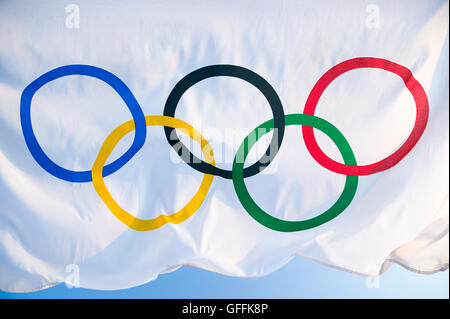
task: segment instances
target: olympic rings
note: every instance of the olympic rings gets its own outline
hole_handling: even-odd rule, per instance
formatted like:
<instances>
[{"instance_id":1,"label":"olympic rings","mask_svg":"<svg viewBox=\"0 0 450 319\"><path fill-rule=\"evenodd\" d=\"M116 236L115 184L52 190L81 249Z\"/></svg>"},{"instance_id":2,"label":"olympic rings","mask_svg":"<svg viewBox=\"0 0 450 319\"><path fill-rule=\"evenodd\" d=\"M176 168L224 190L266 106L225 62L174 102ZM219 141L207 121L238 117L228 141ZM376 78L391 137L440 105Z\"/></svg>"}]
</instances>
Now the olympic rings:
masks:
<instances>
[{"instance_id":1,"label":"olympic rings","mask_svg":"<svg viewBox=\"0 0 450 319\"><path fill-rule=\"evenodd\" d=\"M94 187L97 193L113 214L123 223L134 230L141 231L145 231L157 229L167 223L179 224L194 214L201 205L204 200L213 180L214 176L209 174L205 174L198 191L185 207L173 214L169 215L162 215L150 220L145 220L137 218L130 214L119 206L107 189L102 176L103 166L116 145L123 137L134 129L134 122L131 120L117 127L106 139L101 148L92 168L92 179ZM206 160L210 165L215 165L213 154L210 144L203 138L201 134L190 125L179 119L163 116L145 116L147 126L161 125L167 127L180 128L193 139L200 144Z\"/></svg>"},{"instance_id":2,"label":"olympic rings","mask_svg":"<svg viewBox=\"0 0 450 319\"><path fill-rule=\"evenodd\" d=\"M348 60L341 63L333 67L322 76L314 86L308 97L303 113L313 115L320 97L329 84L339 76L348 71L360 68L377 68L386 70L400 76L413 96L416 106L416 118L414 127L407 140L392 154L384 159L372 164L357 166L352 166L339 163L328 157L320 148L316 141L312 127L304 126L302 128L303 137L307 148L312 157L321 165L331 171L341 174L358 176L374 174L391 168L403 159L412 149L418 141L423 133L427 123L429 112L429 106L427 97L423 88L420 84L413 76L409 69L393 62L384 59L376 58L362 57Z\"/></svg>"},{"instance_id":3,"label":"olympic rings","mask_svg":"<svg viewBox=\"0 0 450 319\"><path fill-rule=\"evenodd\" d=\"M323 213L310 219L301 221L288 221L276 218L270 215L260 208L254 201L246 188L242 171L245 160L252 146L263 136L272 130L273 126L273 119L265 122L253 130L243 141L234 159L232 168L233 176L233 184L237 195L241 203L248 213L252 217L261 224L273 230L285 232L291 232L304 230L316 227L329 221L337 216L345 210L354 198L358 183L358 177L347 175L344 189L341 195L332 207ZM356 165L356 160L350 146L345 138L337 128L325 120L311 115L301 114L289 114L285 116L286 126L293 125L306 125L320 130L331 138L338 148L344 160L347 165ZM242 160L238 160L238 155L243 155ZM249 140L250 136L255 137Z\"/></svg>"},{"instance_id":4,"label":"olympic rings","mask_svg":"<svg viewBox=\"0 0 450 319\"><path fill-rule=\"evenodd\" d=\"M271 161L275 156L282 142L284 134L284 112L281 101L272 86L263 78L254 72L243 67L232 65L211 65L196 70L188 74L177 83L169 95L164 108L163 114L166 116L175 117L175 113L178 103L182 96L190 87L199 82L208 78L219 76L227 76L239 78L255 86L266 98L272 110L274 120L273 122L277 132L273 136L269 146L262 158L250 166L244 169L244 177L252 176L260 172L269 165ZM192 154L173 132L173 129L165 127L165 135L170 145L175 148L180 157L191 167L201 172L219 176L228 179L232 179L232 171L219 168L206 163L202 161ZM173 146L177 145L177 149ZM187 156L182 155L187 153Z\"/></svg>"},{"instance_id":5,"label":"olympic rings","mask_svg":"<svg viewBox=\"0 0 450 319\"><path fill-rule=\"evenodd\" d=\"M130 90L117 76L103 69L97 67L86 65L67 65L52 70L42 75L27 86L22 93L20 107L20 117L22 130L28 149L35 160L42 168L55 177L71 182L91 182L91 171L74 171L66 169L54 163L45 153L40 146L33 131L31 120L31 101L37 90L47 83L64 76L73 75L83 75L93 77L103 81L112 87L121 97L129 109L136 124L136 131L132 145L123 155L113 162L105 166L104 170L104 176L110 175L119 169L124 165L138 152L145 142L146 132L145 117L139 104Z\"/></svg>"},{"instance_id":6,"label":"olympic rings","mask_svg":"<svg viewBox=\"0 0 450 319\"><path fill-rule=\"evenodd\" d=\"M366 57L347 60L335 66L326 72L314 86L307 99L303 114L290 114L285 116L281 101L272 86L263 78L254 72L242 67L231 65L213 65L201 68L190 73L180 80L171 91L165 104L163 115L144 116L139 104L129 89L118 77L107 71L97 67L86 65L70 65L57 68L45 73L27 86L22 93L20 105L20 120L26 144L32 156L41 167L55 177L71 182L92 182L97 193L109 209L122 223L137 231L145 231L157 229L167 223L179 224L191 216L201 207L215 175L232 180L237 196L244 208L250 216L262 225L276 231L287 232L301 231L319 226L338 216L349 206L355 195L358 183L358 176L374 174L393 167L410 152L422 135L427 124L429 109L426 93L409 69L393 62L383 59ZM129 109L133 118L114 129L104 142L94 163L91 171L71 171L57 165L46 155L38 143L31 124L31 102L34 94L45 84L61 77L76 74L94 77L107 83L120 95ZM392 154L386 158L373 164L358 166L351 147L341 132L329 122L313 115L321 94L334 79L346 72L358 68L380 68L400 76L416 102L416 118L414 127L408 139ZM333 206L319 216L300 221L289 221L276 218L263 211L252 199L245 185L244 178L255 175L269 165L276 154L283 140L285 125L302 125L302 134L308 151L318 163L329 170L347 176L343 192ZM177 152L187 164L204 174L199 190L184 208L171 215L162 215L150 220L145 220L135 217L120 207L108 191L103 179L123 166L138 152L145 142L147 126L162 125L170 146L178 148ZM232 171L216 168L211 146L191 125L174 117L177 105L183 94L193 85L205 79L217 76L227 76L239 78L252 84L267 98L274 117L260 125L245 138L234 158ZM313 128L319 129L329 136L337 146L344 160L344 164L336 162L323 153L315 140ZM276 129L278 134L273 134L271 142L263 157L249 167L244 168L244 163L250 149L259 138ZM201 146L206 161L199 160L181 142L175 134L175 139L170 138L176 129L181 129ZM104 166L113 149L124 136L134 130L136 131L132 145L123 155L113 162ZM249 143L249 136L257 135L256 140ZM238 155L243 155L244 160L238 161ZM189 158L184 158L183 154L188 154Z\"/></svg>"}]
</instances>

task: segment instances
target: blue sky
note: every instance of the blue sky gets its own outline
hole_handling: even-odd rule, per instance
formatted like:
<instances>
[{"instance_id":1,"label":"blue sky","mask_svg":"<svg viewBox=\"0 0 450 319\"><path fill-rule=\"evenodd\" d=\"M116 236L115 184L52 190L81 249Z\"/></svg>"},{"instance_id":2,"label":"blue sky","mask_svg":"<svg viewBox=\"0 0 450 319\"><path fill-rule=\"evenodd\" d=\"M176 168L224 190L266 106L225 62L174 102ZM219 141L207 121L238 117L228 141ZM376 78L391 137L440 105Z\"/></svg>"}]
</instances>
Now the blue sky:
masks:
<instances>
[{"instance_id":1,"label":"blue sky","mask_svg":"<svg viewBox=\"0 0 450 319\"><path fill-rule=\"evenodd\" d=\"M296 257L283 268L265 277L259 278L237 278L224 276L219 274L191 267L184 267L174 272L162 275L156 280L134 288L112 291L102 291L77 288L67 288L64 283L49 289L32 293L10 293L0 292L0 298L449 298L449 271L428 275L414 273L396 265L376 280L367 280L367 278L337 270L321 265L304 258Z\"/></svg>"}]
</instances>

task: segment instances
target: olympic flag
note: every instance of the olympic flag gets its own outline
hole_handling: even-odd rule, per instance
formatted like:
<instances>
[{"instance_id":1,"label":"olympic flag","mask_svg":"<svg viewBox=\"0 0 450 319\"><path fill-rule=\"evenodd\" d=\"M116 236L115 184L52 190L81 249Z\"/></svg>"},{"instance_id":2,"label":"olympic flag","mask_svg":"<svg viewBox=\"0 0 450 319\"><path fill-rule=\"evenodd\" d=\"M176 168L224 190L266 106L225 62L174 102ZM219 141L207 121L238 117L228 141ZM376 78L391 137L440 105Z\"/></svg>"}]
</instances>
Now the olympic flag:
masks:
<instances>
[{"instance_id":1,"label":"olympic flag","mask_svg":"<svg viewBox=\"0 0 450 319\"><path fill-rule=\"evenodd\" d=\"M69 5L47 1L30 4L20 1L3 1L0 8L0 290L27 291L46 288L61 282L97 289L115 289L135 286L155 279L159 274L189 265L233 276L258 277L275 271L299 255L329 266L367 276L378 276L395 263L417 272L430 273L448 269L449 172L448 1L377 1L376 5L362 1L236 1L137 1L126 5L117 1L77 1Z\"/></svg>"}]
</instances>

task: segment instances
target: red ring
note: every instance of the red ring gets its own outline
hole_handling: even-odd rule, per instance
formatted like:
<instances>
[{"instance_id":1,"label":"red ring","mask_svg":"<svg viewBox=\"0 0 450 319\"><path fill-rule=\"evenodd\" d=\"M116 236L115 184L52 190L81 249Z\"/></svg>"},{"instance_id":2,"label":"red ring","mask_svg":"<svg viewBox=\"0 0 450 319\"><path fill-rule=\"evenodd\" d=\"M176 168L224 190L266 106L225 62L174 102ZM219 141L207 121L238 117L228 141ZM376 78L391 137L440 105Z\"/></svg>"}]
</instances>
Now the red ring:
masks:
<instances>
[{"instance_id":1,"label":"red ring","mask_svg":"<svg viewBox=\"0 0 450 319\"><path fill-rule=\"evenodd\" d=\"M429 111L429 106L427 96L422 86L413 76L409 69L398 64L385 59L366 57L361 57L345 61L329 69L317 82L308 96L303 113L305 114L314 115L315 109L322 94L329 84L339 76L348 71L360 68L377 68L386 70L400 76L403 80L406 86L413 96L416 106L416 118L413 130L406 141L392 154L384 159L369 165L353 166L346 165L335 161L327 156L320 148L315 138L313 128L308 126L302 126L302 133L307 148L312 157L321 165L329 170L340 174L356 176L368 175L380 172L389 169L398 163L408 154L418 141L423 133L427 123Z\"/></svg>"}]
</instances>

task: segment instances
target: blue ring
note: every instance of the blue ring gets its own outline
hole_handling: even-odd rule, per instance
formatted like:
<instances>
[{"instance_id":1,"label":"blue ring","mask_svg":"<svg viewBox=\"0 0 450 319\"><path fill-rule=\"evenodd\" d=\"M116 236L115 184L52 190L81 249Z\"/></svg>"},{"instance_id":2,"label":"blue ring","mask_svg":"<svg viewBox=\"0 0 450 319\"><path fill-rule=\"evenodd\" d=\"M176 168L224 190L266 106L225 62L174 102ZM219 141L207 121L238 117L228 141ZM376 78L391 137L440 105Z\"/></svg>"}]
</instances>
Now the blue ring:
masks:
<instances>
[{"instance_id":1,"label":"blue ring","mask_svg":"<svg viewBox=\"0 0 450 319\"><path fill-rule=\"evenodd\" d=\"M140 149L144 145L147 130L146 126L145 117L139 104L130 90L117 76L103 69L97 67L86 65L67 65L52 70L42 75L27 86L22 93L20 108L20 118L23 134L28 148L33 157L42 168L55 177L71 182L88 182L92 181L91 170L85 171L74 171L66 169L54 163L45 153L40 146L33 131L31 120L31 101L35 93L44 85L49 82L64 76L73 75L81 75L90 76L103 81L112 87L121 97L130 111L135 123L135 134L133 142L130 148L120 157L113 162L105 166L103 170L103 176L107 176L115 172L128 162Z\"/></svg>"}]
</instances>

